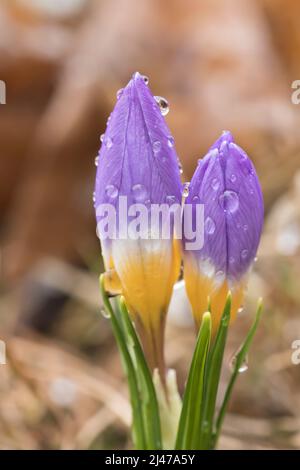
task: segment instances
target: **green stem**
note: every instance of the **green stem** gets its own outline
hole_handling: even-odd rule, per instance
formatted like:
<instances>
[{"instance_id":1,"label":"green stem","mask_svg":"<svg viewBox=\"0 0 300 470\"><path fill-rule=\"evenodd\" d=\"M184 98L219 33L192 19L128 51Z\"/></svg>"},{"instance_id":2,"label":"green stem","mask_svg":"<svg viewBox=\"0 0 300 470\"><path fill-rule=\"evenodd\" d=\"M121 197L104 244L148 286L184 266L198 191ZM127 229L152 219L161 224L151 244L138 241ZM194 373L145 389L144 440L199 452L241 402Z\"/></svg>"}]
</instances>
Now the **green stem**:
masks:
<instances>
[{"instance_id":1,"label":"green stem","mask_svg":"<svg viewBox=\"0 0 300 470\"><path fill-rule=\"evenodd\" d=\"M247 335L245 340L236 356L236 360L234 365L234 369L231 376L229 383L226 390L222 405L220 409L218 417L216 423L216 430L213 436L213 448L215 448L217 444L223 423L227 409L229 401L230 400L234 385L239 374L239 370L241 367L244 361L253 339L258 326L262 311L262 300L260 299L258 303L255 319Z\"/></svg>"},{"instance_id":2,"label":"green stem","mask_svg":"<svg viewBox=\"0 0 300 470\"><path fill-rule=\"evenodd\" d=\"M141 389L144 393L142 399L142 405L144 412L144 421L147 443L147 449L158 450L162 449L161 427L160 424L159 409L155 390L151 374L147 364L145 358L141 345L128 313L128 311L123 297L121 297L119 304L123 321L128 334L132 342L132 347L137 370Z\"/></svg>"},{"instance_id":3,"label":"green stem","mask_svg":"<svg viewBox=\"0 0 300 470\"><path fill-rule=\"evenodd\" d=\"M176 443L176 450L189 450L199 448L200 421L203 395L204 391L204 381L206 364L211 335L211 315L207 311L203 316L191 365L188 378L183 400L183 404L178 429Z\"/></svg>"},{"instance_id":4,"label":"green stem","mask_svg":"<svg viewBox=\"0 0 300 470\"><path fill-rule=\"evenodd\" d=\"M140 450L146 449L146 440L140 396L137 379L134 366L123 335L122 331L113 309L112 308L104 288L104 279L102 274L100 277L100 289L105 309L107 313L110 317L113 331L121 356L123 360L123 364L128 380L133 417L133 434L136 447Z\"/></svg>"},{"instance_id":5,"label":"green stem","mask_svg":"<svg viewBox=\"0 0 300 470\"><path fill-rule=\"evenodd\" d=\"M213 423L215 411L216 401L222 366L224 353L226 342L228 327L230 321L231 301L231 295L229 292L226 302L218 330L216 338L210 352L209 353L207 363L207 371L205 379L204 403L201 423L200 444L200 449L211 449L211 440L213 428Z\"/></svg>"}]
</instances>

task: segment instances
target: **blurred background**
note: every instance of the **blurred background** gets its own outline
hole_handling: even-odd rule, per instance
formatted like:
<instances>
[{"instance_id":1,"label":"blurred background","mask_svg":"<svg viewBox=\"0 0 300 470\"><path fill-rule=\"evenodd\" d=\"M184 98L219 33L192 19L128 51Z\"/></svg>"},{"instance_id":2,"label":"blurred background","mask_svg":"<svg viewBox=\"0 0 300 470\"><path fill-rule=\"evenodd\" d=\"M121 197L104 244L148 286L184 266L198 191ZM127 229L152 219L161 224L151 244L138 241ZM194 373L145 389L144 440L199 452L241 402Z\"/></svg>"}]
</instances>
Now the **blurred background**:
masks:
<instances>
[{"instance_id":1,"label":"blurred background","mask_svg":"<svg viewBox=\"0 0 300 470\"><path fill-rule=\"evenodd\" d=\"M253 317L257 297L264 296L265 313L250 354L248 371L239 377L219 447L227 449L253 449L300 448L300 366L292 363L292 342L300 338L300 107L291 102L291 83L300 77L300 3L296 0L75 0L0 0L0 79L6 83L6 105L0 105L0 232L1 242L0 339L6 342L6 365L0 365L0 449L48 449L131 448L128 430L130 415L126 386L109 322L100 315L101 303L98 287L98 277L103 268L96 234L92 198L99 139L116 98L116 91L125 85L135 70L149 76L152 93L168 98L171 110L167 117L183 167L183 181L188 181L198 160L225 128L231 130L236 140L249 154L255 163L263 188L266 210L264 233L243 311L230 332L222 390L230 372L230 358L239 345ZM179 385L182 391L194 343L194 331L184 291L177 286L170 309L166 345L168 365L177 369Z\"/></svg>"}]
</instances>

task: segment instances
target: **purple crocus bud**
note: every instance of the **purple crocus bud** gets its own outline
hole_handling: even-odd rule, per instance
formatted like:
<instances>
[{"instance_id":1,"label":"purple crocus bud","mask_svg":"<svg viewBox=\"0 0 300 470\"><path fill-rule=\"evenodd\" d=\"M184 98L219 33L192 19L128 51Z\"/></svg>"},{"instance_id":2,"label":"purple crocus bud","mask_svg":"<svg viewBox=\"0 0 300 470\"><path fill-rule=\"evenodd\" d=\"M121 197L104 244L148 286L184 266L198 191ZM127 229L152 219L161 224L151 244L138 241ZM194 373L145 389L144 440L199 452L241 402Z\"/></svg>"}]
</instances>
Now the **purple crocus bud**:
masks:
<instances>
[{"instance_id":1,"label":"purple crocus bud","mask_svg":"<svg viewBox=\"0 0 300 470\"><path fill-rule=\"evenodd\" d=\"M213 325L215 330L223 311L228 290L232 292L232 316L234 317L242 302L248 273L255 258L261 234L263 221L263 197L255 168L245 152L236 144L230 132L225 131L210 149L206 156L200 161L191 181L186 204L192 205L192 211L184 214L185 224L194 224L193 217L196 205L203 204L204 208L204 223L202 228L204 233L204 244L199 250L187 250L185 241L184 255L186 288L196 322L200 322L203 314L207 309L209 298L211 305Z\"/></svg>"},{"instance_id":2,"label":"purple crocus bud","mask_svg":"<svg viewBox=\"0 0 300 470\"><path fill-rule=\"evenodd\" d=\"M165 318L174 283L178 275L180 261L178 241L174 239L174 220L170 220L167 232L161 233L166 227L166 221L173 205L180 207L181 201L181 186L178 162L173 139L162 115L165 111L160 109L159 105L152 95L145 78L136 72L126 87L118 92L116 105L108 121L105 134L101 138L102 144L99 154L94 198L97 222L97 229L101 242L106 272L106 289L112 293L123 293L129 310L139 330L151 367L159 367L162 371L162 342ZM163 205L163 216L152 218L152 209L159 207Z\"/></svg>"}]
</instances>

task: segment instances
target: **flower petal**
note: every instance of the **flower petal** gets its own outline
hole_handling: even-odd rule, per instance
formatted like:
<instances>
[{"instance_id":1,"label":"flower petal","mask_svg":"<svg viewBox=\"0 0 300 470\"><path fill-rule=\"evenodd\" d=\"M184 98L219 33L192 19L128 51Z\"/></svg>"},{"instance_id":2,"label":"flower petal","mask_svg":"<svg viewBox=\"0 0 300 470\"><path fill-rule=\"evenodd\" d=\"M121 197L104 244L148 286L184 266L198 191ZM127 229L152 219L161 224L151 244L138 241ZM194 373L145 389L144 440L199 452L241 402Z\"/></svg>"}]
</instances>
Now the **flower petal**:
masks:
<instances>
[{"instance_id":1,"label":"flower petal","mask_svg":"<svg viewBox=\"0 0 300 470\"><path fill-rule=\"evenodd\" d=\"M159 217L155 226L150 217L150 211L154 204L165 204L168 212L170 204L181 204L181 194L182 190L178 162L173 139L162 115L159 107L140 73L135 73L126 87L118 95L118 100L109 120L99 155L95 191L95 203L98 232L101 240L104 259L107 272L105 286L115 292L121 288L130 312L138 325L142 325L141 335L146 336L146 349L154 348L151 361L153 366L161 361L161 345L158 346L156 337L162 337L164 321L171 295L173 285L179 272L180 262L178 244L173 240L174 222L170 222L168 239L162 239L161 232L165 222ZM115 217L112 230L107 234L107 228L104 223L107 216L103 210L106 204L114 209ZM150 218L145 226L137 228L136 217L139 211Z\"/></svg>"},{"instance_id":2,"label":"flower petal","mask_svg":"<svg viewBox=\"0 0 300 470\"><path fill-rule=\"evenodd\" d=\"M189 192L186 202L194 207L198 204L204 204L204 243L202 249L189 251L185 249L185 275L187 292L194 310L201 319L202 314L207 308L208 296L217 311L217 318L221 315L226 299L228 289L232 289L233 301L233 307L238 305L242 300L247 274L255 258L261 233L263 220L263 199L258 179L253 165L245 152L233 142L233 138L230 132L224 132L200 162L191 181ZM194 210L190 218L186 223L194 224Z\"/></svg>"}]
</instances>

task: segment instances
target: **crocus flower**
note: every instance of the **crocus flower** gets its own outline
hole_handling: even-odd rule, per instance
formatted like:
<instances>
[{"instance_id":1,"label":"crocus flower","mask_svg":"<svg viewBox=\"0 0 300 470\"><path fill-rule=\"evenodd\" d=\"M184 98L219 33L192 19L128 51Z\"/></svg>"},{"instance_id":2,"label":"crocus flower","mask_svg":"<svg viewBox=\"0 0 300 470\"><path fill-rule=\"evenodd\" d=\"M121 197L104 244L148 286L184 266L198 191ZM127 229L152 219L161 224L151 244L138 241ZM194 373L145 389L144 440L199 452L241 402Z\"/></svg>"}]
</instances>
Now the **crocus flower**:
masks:
<instances>
[{"instance_id":1,"label":"crocus flower","mask_svg":"<svg viewBox=\"0 0 300 470\"><path fill-rule=\"evenodd\" d=\"M192 217L196 204L204 204L204 242L201 250L184 250L184 275L187 293L196 323L199 324L203 314L207 309L210 301L214 332L218 325L229 289L232 294L232 317L234 317L242 304L247 280L247 275L255 258L261 234L263 219L263 198L258 178L253 165L245 152L236 144L230 132L225 131L210 149L206 156L199 162L190 184L188 197L185 204L192 204L192 212L184 215L186 223L193 223Z\"/></svg>"},{"instance_id":2,"label":"crocus flower","mask_svg":"<svg viewBox=\"0 0 300 470\"><path fill-rule=\"evenodd\" d=\"M181 203L181 191L180 174L173 139L162 115L166 111L160 109L159 105L152 95L145 78L136 72L126 87L118 92L116 105L108 121L106 131L102 138L102 144L99 154L94 198L98 229L106 271L105 288L113 294L120 293L124 295L128 309L139 331L150 366L163 370L162 345L165 317L170 299L173 285L178 275L180 264L180 258L177 240L173 236L174 222L171 226L169 238L161 239L159 228L148 225L140 227L141 236L131 233L132 223L136 229L138 224L134 221L129 209L128 214L124 208L137 208L145 215L154 204L165 204L168 208L171 203ZM102 210L105 205L114 206L116 218L113 229L105 227L105 215Z\"/></svg>"}]
</instances>

